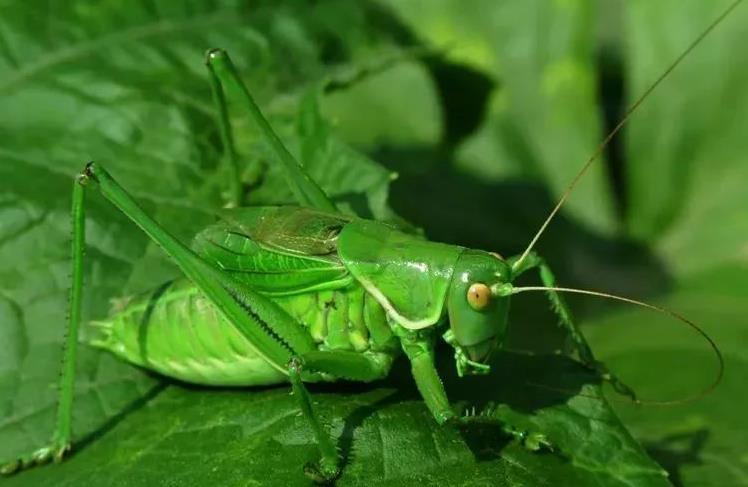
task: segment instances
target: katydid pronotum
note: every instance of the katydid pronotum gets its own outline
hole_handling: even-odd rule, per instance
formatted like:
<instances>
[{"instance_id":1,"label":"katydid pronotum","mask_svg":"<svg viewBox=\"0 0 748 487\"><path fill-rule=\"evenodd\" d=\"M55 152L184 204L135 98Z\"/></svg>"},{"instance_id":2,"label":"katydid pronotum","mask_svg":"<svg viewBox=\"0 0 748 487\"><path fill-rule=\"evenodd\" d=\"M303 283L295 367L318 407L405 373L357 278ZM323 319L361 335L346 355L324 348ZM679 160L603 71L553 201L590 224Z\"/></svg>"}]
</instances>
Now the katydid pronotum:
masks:
<instances>
[{"instance_id":1,"label":"katydid pronotum","mask_svg":"<svg viewBox=\"0 0 748 487\"><path fill-rule=\"evenodd\" d=\"M386 224L341 214L327 196L295 160L259 110L224 50L213 49L207 53L207 64L217 106L222 142L233 170L237 170L224 92L237 93L280 164L300 207L235 208L223 211L221 220L198 233L190 249L161 228L101 166L90 162L75 180L73 192L73 272L68 335L63 362L56 427L50 443L0 467L4 474L51 460L59 461L70 450L73 389L81 301L86 188L95 187L163 249L187 276L132 302L110 319L96 323L102 335L93 343L137 365L180 380L203 385L248 386L289 383L315 438L321 458L305 467L310 478L329 482L340 474L340 459L330 435L317 418L305 382L348 380L369 382L386 377L397 354L404 352L411 364L412 375L428 409L440 425L462 420L452 409L434 364L434 342L439 334L453 349L458 375L488 373L491 353L502 345L507 327L509 296L526 291L545 291L581 362L610 382L618 391L637 400L633 392L597 361L559 293L570 292L605 296L665 312L645 303L600 293L558 287L549 266L532 249L577 182L638 105L705 35L738 4L738 0L697 39L633 106L580 171L521 256L505 259L495 253L430 242ZM544 286L513 287L512 280L528 270L537 270ZM168 320L158 307L177 307L185 320ZM146 308L151 312L145 336L137 336ZM173 340L179 327L192 327L182 342ZM196 349L209 351L210 356L193 356ZM541 433L529 443L544 443ZM190 340L200 341L201 348L191 346ZM678 315L667 312L690 325L694 325Z\"/></svg>"}]
</instances>

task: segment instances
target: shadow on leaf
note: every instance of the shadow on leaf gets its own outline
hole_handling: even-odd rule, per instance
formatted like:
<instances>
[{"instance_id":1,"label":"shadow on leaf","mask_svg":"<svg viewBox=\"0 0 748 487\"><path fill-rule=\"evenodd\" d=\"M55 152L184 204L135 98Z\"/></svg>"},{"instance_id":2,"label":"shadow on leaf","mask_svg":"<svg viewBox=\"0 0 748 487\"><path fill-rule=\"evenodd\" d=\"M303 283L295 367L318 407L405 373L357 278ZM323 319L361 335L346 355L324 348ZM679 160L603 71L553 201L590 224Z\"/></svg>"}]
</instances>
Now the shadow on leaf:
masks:
<instances>
[{"instance_id":1,"label":"shadow on leaf","mask_svg":"<svg viewBox=\"0 0 748 487\"><path fill-rule=\"evenodd\" d=\"M677 487L684 485L680 472L681 467L688 465L702 465L701 453L706 443L709 436L709 431L702 428L689 432L669 435L656 442L645 443L644 446L648 454L652 457L668 472L671 482Z\"/></svg>"},{"instance_id":2,"label":"shadow on leaf","mask_svg":"<svg viewBox=\"0 0 748 487\"><path fill-rule=\"evenodd\" d=\"M170 385L170 381L163 381L156 384L144 394L131 402L110 418L98 428L75 443L75 450L85 450L88 446L94 444L112 430L130 415L147 405L150 401L154 399Z\"/></svg>"}]
</instances>

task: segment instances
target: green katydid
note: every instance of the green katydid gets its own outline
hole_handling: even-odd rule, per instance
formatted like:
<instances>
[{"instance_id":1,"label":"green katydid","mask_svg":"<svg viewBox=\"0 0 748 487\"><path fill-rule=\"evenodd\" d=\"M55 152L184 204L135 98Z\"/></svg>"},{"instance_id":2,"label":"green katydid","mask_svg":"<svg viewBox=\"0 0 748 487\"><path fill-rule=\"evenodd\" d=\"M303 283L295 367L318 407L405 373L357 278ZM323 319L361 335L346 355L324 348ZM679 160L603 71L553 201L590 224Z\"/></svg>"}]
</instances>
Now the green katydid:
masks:
<instances>
[{"instance_id":1,"label":"green katydid","mask_svg":"<svg viewBox=\"0 0 748 487\"><path fill-rule=\"evenodd\" d=\"M574 292L604 296L663 311L645 303L600 293L558 287L549 266L532 249L577 182L638 105L698 42L741 1L737 1L699 37L634 106L586 163L521 256L505 259L494 253L427 241L385 223L340 214L329 198L294 159L260 111L224 50L209 50L206 60L218 109L222 141L232 168L237 169L224 92L238 95L273 151L300 206L225 209L221 220L198 233L190 249L161 228L101 166L90 162L73 184L73 268L70 322L62 372L56 428L49 444L1 467L4 474L50 460L61 460L71 446L71 419L74 375L82 289L82 261L85 242L85 188L95 187L166 251L186 276L127 304L118 314L96 324L101 334L94 343L128 361L170 377L197 384L246 386L289 383L317 442L321 459L307 467L307 473L316 480L329 481L340 474L340 460L331 438L317 418L305 382L348 380L369 382L387 376L397 354L404 352L411 364L412 375L428 409L440 425L461 420L453 410L434 365L434 341L440 334L453 349L458 375L487 373L490 354L502 345L507 326L510 295L526 291L546 291L561 324L570 335L580 360L612 383L617 390L635 399L634 393L597 361L559 293ZM514 278L530 270L538 270L543 287L513 287ZM674 313L667 312L690 325L696 326ZM147 322L144 334L139 324ZM192 333L179 334L187 327Z\"/></svg>"}]
</instances>

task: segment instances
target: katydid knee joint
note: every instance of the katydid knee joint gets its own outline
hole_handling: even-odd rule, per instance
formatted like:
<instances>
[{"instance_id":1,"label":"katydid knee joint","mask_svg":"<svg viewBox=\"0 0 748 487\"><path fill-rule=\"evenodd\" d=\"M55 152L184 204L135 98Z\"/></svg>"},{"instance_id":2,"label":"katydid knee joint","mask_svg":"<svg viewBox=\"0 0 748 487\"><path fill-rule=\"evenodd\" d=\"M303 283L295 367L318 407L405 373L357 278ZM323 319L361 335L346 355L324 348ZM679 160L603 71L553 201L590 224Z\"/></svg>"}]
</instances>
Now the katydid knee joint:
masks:
<instances>
[{"instance_id":1,"label":"katydid knee joint","mask_svg":"<svg viewBox=\"0 0 748 487\"><path fill-rule=\"evenodd\" d=\"M94 175L94 162L92 161L86 164L82 172L76 176L76 182L82 186L86 186L92 178L95 180Z\"/></svg>"},{"instance_id":2,"label":"katydid knee joint","mask_svg":"<svg viewBox=\"0 0 748 487\"><path fill-rule=\"evenodd\" d=\"M211 65L212 61L220 57L225 57L226 53L224 49L220 48L211 48L206 51L205 56L205 65Z\"/></svg>"},{"instance_id":3,"label":"katydid knee joint","mask_svg":"<svg viewBox=\"0 0 748 487\"><path fill-rule=\"evenodd\" d=\"M289 361L287 365L287 368L289 372L297 375L301 374L303 367L304 369L304 364L303 359L297 356L293 356Z\"/></svg>"},{"instance_id":4,"label":"katydid knee joint","mask_svg":"<svg viewBox=\"0 0 748 487\"><path fill-rule=\"evenodd\" d=\"M97 181L96 172L98 165L93 161L89 161L85 166L82 172L76 177L76 181L83 186L87 185L90 180Z\"/></svg>"}]
</instances>

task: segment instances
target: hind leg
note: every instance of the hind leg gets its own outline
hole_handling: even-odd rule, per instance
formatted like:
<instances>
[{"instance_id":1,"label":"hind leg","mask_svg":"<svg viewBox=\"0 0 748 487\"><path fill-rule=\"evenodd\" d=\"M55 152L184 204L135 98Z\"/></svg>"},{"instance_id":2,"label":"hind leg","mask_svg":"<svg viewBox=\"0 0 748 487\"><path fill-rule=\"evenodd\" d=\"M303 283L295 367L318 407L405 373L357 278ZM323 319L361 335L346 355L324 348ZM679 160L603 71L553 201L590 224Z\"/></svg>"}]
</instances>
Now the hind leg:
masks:
<instances>
[{"instance_id":1,"label":"hind leg","mask_svg":"<svg viewBox=\"0 0 748 487\"><path fill-rule=\"evenodd\" d=\"M228 122L224 94L228 92L239 101L259 130L275 156L276 162L280 164L289 186L300 205L331 212L337 212L334 204L314 180L308 175L304 169L288 150L261 112L258 106L242 81L228 54L223 49L210 49L206 54L206 63L211 74L211 79L216 97L220 102L219 111L221 115L222 126L228 127ZM223 136L230 141L230 135L227 131Z\"/></svg>"},{"instance_id":2,"label":"hind leg","mask_svg":"<svg viewBox=\"0 0 748 487\"><path fill-rule=\"evenodd\" d=\"M241 205L242 193L241 178L239 160L235 147L232 128L229 117L226 96L222 86L213 69L208 69L214 104L217 110L219 130L224 153L223 160L228 181L228 196L227 194L228 205L232 207L237 207Z\"/></svg>"},{"instance_id":3,"label":"hind leg","mask_svg":"<svg viewBox=\"0 0 748 487\"><path fill-rule=\"evenodd\" d=\"M73 226L72 251L73 268L72 273L72 282L69 300L70 311L60 375L57 416L52 437L46 445L10 461L0 463L0 474L10 474L22 469L51 461L60 462L71 447L71 430L74 384L78 345L78 332L80 323L83 270L83 254L85 243L85 225L84 188L76 179L73 190L72 216Z\"/></svg>"}]
</instances>

